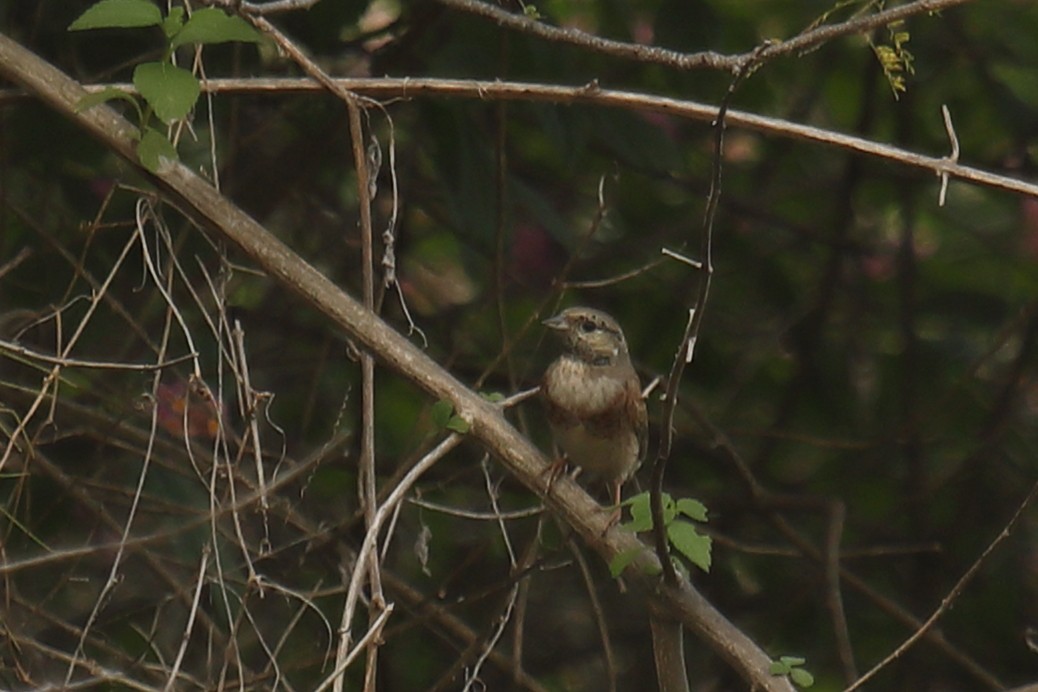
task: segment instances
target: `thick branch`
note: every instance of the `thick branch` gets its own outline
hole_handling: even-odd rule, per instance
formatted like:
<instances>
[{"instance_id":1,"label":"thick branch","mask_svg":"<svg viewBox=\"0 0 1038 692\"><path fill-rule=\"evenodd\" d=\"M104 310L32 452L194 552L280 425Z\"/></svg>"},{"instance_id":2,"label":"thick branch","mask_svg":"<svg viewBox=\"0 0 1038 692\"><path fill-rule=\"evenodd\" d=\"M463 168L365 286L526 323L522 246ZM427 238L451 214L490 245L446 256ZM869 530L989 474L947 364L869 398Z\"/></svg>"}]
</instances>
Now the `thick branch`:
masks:
<instances>
[{"instance_id":1,"label":"thick branch","mask_svg":"<svg viewBox=\"0 0 1038 692\"><path fill-rule=\"evenodd\" d=\"M611 517L571 480L561 479L548 491L545 470L548 464L541 452L507 422L499 410L445 371L428 356L325 277L206 182L181 164L168 164L149 176L171 201L202 226L236 244L274 278L330 318L360 345L436 398L449 400L461 416L471 423L471 435L487 447L518 480L543 498L546 505L607 560L622 551L638 550L638 556L628 571L628 578L644 587L658 606L676 614L714 650L731 663L747 681L759 689L792 690L788 681L768 674L769 657L687 583L668 589L647 574L660 572L655 554L628 532L609 528ZM0 75L14 81L83 128L134 165L138 165L133 136L134 128L111 108L101 105L77 114L75 106L86 93L82 86L0 33Z\"/></svg>"}]
</instances>

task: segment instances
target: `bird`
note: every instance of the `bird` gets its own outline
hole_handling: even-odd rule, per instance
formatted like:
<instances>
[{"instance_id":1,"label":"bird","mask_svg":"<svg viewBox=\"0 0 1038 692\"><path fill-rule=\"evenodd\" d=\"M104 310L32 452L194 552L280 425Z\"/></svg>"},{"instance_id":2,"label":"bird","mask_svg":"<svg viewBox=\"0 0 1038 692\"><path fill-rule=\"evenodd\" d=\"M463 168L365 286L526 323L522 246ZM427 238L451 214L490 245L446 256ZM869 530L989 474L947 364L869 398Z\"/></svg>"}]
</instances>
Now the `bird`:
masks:
<instances>
[{"instance_id":1,"label":"bird","mask_svg":"<svg viewBox=\"0 0 1038 692\"><path fill-rule=\"evenodd\" d=\"M541 384L541 397L556 445L564 455L549 468L555 478L568 461L608 484L617 510L613 520L618 520L622 486L637 470L646 454L648 432L647 413L638 375L632 365L625 337L618 322L607 313L588 307L569 307L542 323L562 338L563 352L545 371Z\"/></svg>"}]
</instances>

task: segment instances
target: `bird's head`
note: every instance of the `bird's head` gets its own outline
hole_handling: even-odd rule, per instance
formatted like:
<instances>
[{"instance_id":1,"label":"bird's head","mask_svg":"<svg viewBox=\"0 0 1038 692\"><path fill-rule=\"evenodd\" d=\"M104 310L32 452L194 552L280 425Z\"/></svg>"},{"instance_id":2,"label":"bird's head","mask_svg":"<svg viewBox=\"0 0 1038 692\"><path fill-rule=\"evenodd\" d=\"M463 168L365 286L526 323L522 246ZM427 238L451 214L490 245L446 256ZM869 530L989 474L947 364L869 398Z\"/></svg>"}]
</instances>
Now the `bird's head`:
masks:
<instances>
[{"instance_id":1,"label":"bird's head","mask_svg":"<svg viewBox=\"0 0 1038 692\"><path fill-rule=\"evenodd\" d=\"M589 364L599 366L615 365L629 360L626 342L622 331L617 321L604 312L586 307L571 307L548 319L543 321L544 325L557 332L562 339L568 352L575 357Z\"/></svg>"}]
</instances>

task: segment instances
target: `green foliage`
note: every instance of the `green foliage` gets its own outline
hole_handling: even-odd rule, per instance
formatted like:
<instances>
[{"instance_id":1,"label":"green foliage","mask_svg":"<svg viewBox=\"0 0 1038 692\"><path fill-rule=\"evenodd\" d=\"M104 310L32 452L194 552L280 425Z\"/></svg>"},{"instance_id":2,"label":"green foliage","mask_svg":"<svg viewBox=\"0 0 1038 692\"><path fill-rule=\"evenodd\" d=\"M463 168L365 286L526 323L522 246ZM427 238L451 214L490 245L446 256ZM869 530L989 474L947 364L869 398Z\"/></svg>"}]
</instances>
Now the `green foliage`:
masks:
<instances>
[{"instance_id":1,"label":"green foliage","mask_svg":"<svg viewBox=\"0 0 1038 692\"><path fill-rule=\"evenodd\" d=\"M162 21L162 16L158 7L149 0L102 0L89 8L69 26L69 30L83 30L107 28L133 28L159 25Z\"/></svg>"},{"instance_id":2,"label":"green foliage","mask_svg":"<svg viewBox=\"0 0 1038 692\"><path fill-rule=\"evenodd\" d=\"M907 91L906 75L914 75L913 56L905 46L910 40L909 32L904 30L905 20L890 23L886 28L889 35L889 44L878 43L869 36L867 41L879 63L895 99L899 98L901 93ZM834 19L834 15L852 9L851 17L857 17L867 13L882 11L886 6L885 0L840 0L811 23L810 28L816 28Z\"/></svg>"},{"instance_id":3,"label":"green foliage","mask_svg":"<svg viewBox=\"0 0 1038 692\"><path fill-rule=\"evenodd\" d=\"M697 500L686 498L681 498L675 501L669 493L663 493L662 498L663 518L669 545L689 561L705 572L710 572L712 553L712 543L710 538L697 530L695 522L704 523L708 522L706 506ZM626 500L623 504L630 508L631 520L621 526L635 533L651 532L653 528L653 519L651 511L650 494L645 492ZM621 574L638 552L634 551L617 554L610 563L610 572L615 577Z\"/></svg>"},{"instance_id":4,"label":"green foliage","mask_svg":"<svg viewBox=\"0 0 1038 692\"><path fill-rule=\"evenodd\" d=\"M183 24L182 28L170 35L170 44L173 49L186 44L216 44L228 42L243 42L260 43L265 39L257 30L240 17L228 15L218 8L203 8L193 12L187 22Z\"/></svg>"},{"instance_id":5,"label":"green foliage","mask_svg":"<svg viewBox=\"0 0 1038 692\"><path fill-rule=\"evenodd\" d=\"M150 170L157 171L162 164L164 160L171 163L178 160L176 149L166 136L153 128L148 127L144 132L138 145L137 152L142 164Z\"/></svg>"},{"instance_id":6,"label":"green foliage","mask_svg":"<svg viewBox=\"0 0 1038 692\"><path fill-rule=\"evenodd\" d=\"M905 76L914 74L913 56L904 45L909 42L910 38L908 31L897 30L897 27L903 26L904 22L889 25L890 45L869 42L872 47L895 98L907 90Z\"/></svg>"},{"instance_id":7,"label":"green foliage","mask_svg":"<svg viewBox=\"0 0 1038 692\"><path fill-rule=\"evenodd\" d=\"M769 672L775 676L788 676L797 687L806 688L813 686L814 682L814 676L808 671L802 667L806 663L806 659L801 657L787 656L782 656L777 661L772 661L769 668Z\"/></svg>"},{"instance_id":8,"label":"green foliage","mask_svg":"<svg viewBox=\"0 0 1038 692\"><path fill-rule=\"evenodd\" d=\"M162 122L168 124L186 117L193 107L200 93L200 85L198 80L192 73L169 62L147 62L137 66L134 71L133 82L144 99Z\"/></svg>"},{"instance_id":9,"label":"green foliage","mask_svg":"<svg viewBox=\"0 0 1038 692\"><path fill-rule=\"evenodd\" d=\"M158 8L148 0L102 0L89 8L68 27L70 31L110 28L132 28L160 26L167 40L163 60L139 63L134 70L132 81L147 105L147 110L140 108L134 96L111 87L83 98L76 108L84 110L114 98L134 102L141 134L137 152L141 162L149 170L156 171L161 159L178 160L175 145L149 125L149 114L154 113L166 126L186 118L195 106L201 91L200 81L191 72L172 64L173 51L182 45L233 42L260 42L264 40L261 34L239 17L229 16L217 8L203 8L196 11L184 22L184 8L174 7L164 19Z\"/></svg>"},{"instance_id":10,"label":"green foliage","mask_svg":"<svg viewBox=\"0 0 1038 692\"><path fill-rule=\"evenodd\" d=\"M88 94L79 100L76 106L77 112L87 110L95 106L108 101L117 99L122 100L132 105L136 111L137 116L140 121L143 117L143 111L139 102L133 95L123 90L113 87L107 87L99 91Z\"/></svg>"},{"instance_id":11,"label":"green foliage","mask_svg":"<svg viewBox=\"0 0 1038 692\"><path fill-rule=\"evenodd\" d=\"M467 433L470 429L470 424L465 419L454 413L453 405L448 400L439 400L432 405L431 410L432 419L435 425L442 429L449 430L461 434Z\"/></svg>"},{"instance_id":12,"label":"green foliage","mask_svg":"<svg viewBox=\"0 0 1038 692\"><path fill-rule=\"evenodd\" d=\"M536 5L530 4L524 4L522 8L524 15L530 19L539 20L543 18Z\"/></svg>"}]
</instances>

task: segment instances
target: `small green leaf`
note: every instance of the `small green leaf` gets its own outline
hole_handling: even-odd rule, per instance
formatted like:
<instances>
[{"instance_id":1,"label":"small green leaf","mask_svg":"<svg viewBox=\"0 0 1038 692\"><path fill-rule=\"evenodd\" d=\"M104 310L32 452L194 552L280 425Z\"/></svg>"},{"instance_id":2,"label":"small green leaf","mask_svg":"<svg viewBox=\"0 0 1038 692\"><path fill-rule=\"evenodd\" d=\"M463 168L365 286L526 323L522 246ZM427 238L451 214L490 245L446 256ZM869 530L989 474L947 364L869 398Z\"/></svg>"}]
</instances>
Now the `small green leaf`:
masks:
<instances>
[{"instance_id":1,"label":"small green leaf","mask_svg":"<svg viewBox=\"0 0 1038 692\"><path fill-rule=\"evenodd\" d=\"M480 392L480 396L486 400L491 403L498 403L502 401L506 398L503 393L497 392Z\"/></svg>"},{"instance_id":2,"label":"small green leaf","mask_svg":"<svg viewBox=\"0 0 1038 692\"><path fill-rule=\"evenodd\" d=\"M258 43L264 40L263 35L242 18L225 14L222 10L215 8L204 8L194 11L183 27L172 39L171 46L175 48L185 44L213 44L233 41Z\"/></svg>"},{"instance_id":3,"label":"small green leaf","mask_svg":"<svg viewBox=\"0 0 1038 692\"><path fill-rule=\"evenodd\" d=\"M628 529L636 533L647 531L653 529L653 523L651 513L649 492L644 492L631 498L624 503L629 505L631 516L631 521L623 525Z\"/></svg>"},{"instance_id":4,"label":"small green leaf","mask_svg":"<svg viewBox=\"0 0 1038 692\"><path fill-rule=\"evenodd\" d=\"M667 526L668 541L687 559L705 572L709 572L711 564L711 539L697 532L695 526L689 522L677 520Z\"/></svg>"},{"instance_id":5,"label":"small green leaf","mask_svg":"<svg viewBox=\"0 0 1038 692\"><path fill-rule=\"evenodd\" d=\"M682 498L677 501L676 508L678 513L697 521L704 523L708 521L707 514L708 511L705 505L700 501L688 498Z\"/></svg>"},{"instance_id":6,"label":"small green leaf","mask_svg":"<svg viewBox=\"0 0 1038 692\"><path fill-rule=\"evenodd\" d=\"M140 104L136 98L131 94L115 87L107 87L101 91L89 93L77 101L75 108L75 112L82 112L100 104L110 100L119 99L127 101L133 105L137 111L139 121L142 115Z\"/></svg>"},{"instance_id":7,"label":"small green leaf","mask_svg":"<svg viewBox=\"0 0 1038 692\"><path fill-rule=\"evenodd\" d=\"M632 506L636 504L648 502L649 493L646 491L635 495L621 502L621 506Z\"/></svg>"},{"instance_id":8,"label":"small green leaf","mask_svg":"<svg viewBox=\"0 0 1038 692\"><path fill-rule=\"evenodd\" d=\"M127 28L159 25L162 21L162 16L158 6L147 0L102 0L84 11L68 28L71 31L105 28Z\"/></svg>"},{"instance_id":9,"label":"small green leaf","mask_svg":"<svg viewBox=\"0 0 1038 692\"><path fill-rule=\"evenodd\" d=\"M673 522L677 515L676 504L670 494L662 492L661 499L663 514L663 520L666 525L670 525Z\"/></svg>"},{"instance_id":10,"label":"small green leaf","mask_svg":"<svg viewBox=\"0 0 1038 692\"><path fill-rule=\"evenodd\" d=\"M527 17L536 20L542 19L542 16L535 5L525 5L523 8L523 14Z\"/></svg>"},{"instance_id":11,"label":"small green leaf","mask_svg":"<svg viewBox=\"0 0 1038 692\"><path fill-rule=\"evenodd\" d=\"M178 6L172 8L168 15L162 23L162 29L167 39L171 39L182 29L184 22L184 8Z\"/></svg>"},{"instance_id":12,"label":"small green leaf","mask_svg":"<svg viewBox=\"0 0 1038 692\"><path fill-rule=\"evenodd\" d=\"M134 70L133 83L161 120L167 124L186 117L193 107L200 93L200 82L188 71L166 62L149 62L138 65Z\"/></svg>"},{"instance_id":13,"label":"small green leaf","mask_svg":"<svg viewBox=\"0 0 1038 692\"><path fill-rule=\"evenodd\" d=\"M811 687L814 683L814 678L812 674L806 670L800 667L806 662L806 658L793 656L783 656L776 660L771 662L769 666L769 671L771 675L778 676L788 676L795 685L802 688Z\"/></svg>"},{"instance_id":14,"label":"small green leaf","mask_svg":"<svg viewBox=\"0 0 1038 692\"><path fill-rule=\"evenodd\" d=\"M634 533L640 533L649 531L653 529L651 515L647 514L640 514L636 517L633 517L631 521L621 524L622 527Z\"/></svg>"},{"instance_id":15,"label":"small green leaf","mask_svg":"<svg viewBox=\"0 0 1038 692\"><path fill-rule=\"evenodd\" d=\"M149 170L157 173L164 160L175 162L179 159L176 150L171 143L163 134L152 128L148 128L143 134L137 148L137 153L141 163Z\"/></svg>"},{"instance_id":16,"label":"small green leaf","mask_svg":"<svg viewBox=\"0 0 1038 692\"><path fill-rule=\"evenodd\" d=\"M640 551L640 548L635 547L616 554L612 559L609 564L610 573L613 578L617 578L631 563Z\"/></svg>"},{"instance_id":17,"label":"small green leaf","mask_svg":"<svg viewBox=\"0 0 1038 692\"><path fill-rule=\"evenodd\" d=\"M464 434L468 433L471 427L468 421L457 415L452 415L445 425L446 428L452 431L460 434Z\"/></svg>"},{"instance_id":18,"label":"small green leaf","mask_svg":"<svg viewBox=\"0 0 1038 692\"><path fill-rule=\"evenodd\" d=\"M799 687L804 688L813 686L814 682L814 678L813 675L803 668L794 668L790 671L789 676L793 683Z\"/></svg>"},{"instance_id":19,"label":"small green leaf","mask_svg":"<svg viewBox=\"0 0 1038 692\"><path fill-rule=\"evenodd\" d=\"M447 428L448 425L453 415L453 406L450 401L444 400L439 400L432 405L431 412L431 416L434 424L440 428Z\"/></svg>"}]
</instances>

